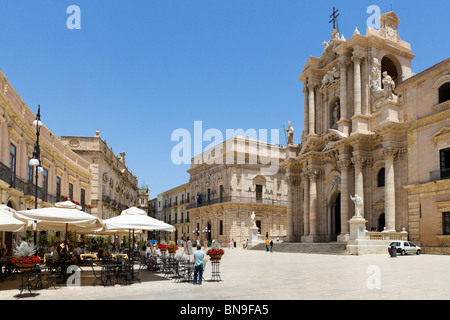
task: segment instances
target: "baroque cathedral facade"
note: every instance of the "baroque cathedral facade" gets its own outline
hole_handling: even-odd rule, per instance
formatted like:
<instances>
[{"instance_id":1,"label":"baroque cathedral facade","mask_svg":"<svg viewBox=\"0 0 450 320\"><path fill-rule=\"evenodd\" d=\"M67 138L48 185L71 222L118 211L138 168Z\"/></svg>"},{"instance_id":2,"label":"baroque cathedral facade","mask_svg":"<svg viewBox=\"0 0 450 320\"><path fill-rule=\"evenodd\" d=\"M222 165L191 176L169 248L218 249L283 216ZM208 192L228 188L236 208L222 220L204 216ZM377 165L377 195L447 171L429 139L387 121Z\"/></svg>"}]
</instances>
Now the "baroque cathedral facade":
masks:
<instances>
[{"instance_id":1,"label":"baroque cathedral facade","mask_svg":"<svg viewBox=\"0 0 450 320\"><path fill-rule=\"evenodd\" d=\"M306 242L346 242L349 238L349 220L354 216L355 206L351 198L357 194L363 198L362 214L366 222L366 235L375 239L393 239L400 233L425 247L424 252L446 252L450 245L450 129L450 58L418 74L412 72L413 55L410 44L401 39L399 33L399 19L393 11L380 15L380 30L368 28L364 36L356 29L349 40L334 29L330 40L323 43L324 48L321 57L309 57L298 80L303 83L304 105L304 127L300 144L289 143L285 148L286 157L282 165L286 170L286 178L288 185L286 240Z\"/></svg>"}]
</instances>

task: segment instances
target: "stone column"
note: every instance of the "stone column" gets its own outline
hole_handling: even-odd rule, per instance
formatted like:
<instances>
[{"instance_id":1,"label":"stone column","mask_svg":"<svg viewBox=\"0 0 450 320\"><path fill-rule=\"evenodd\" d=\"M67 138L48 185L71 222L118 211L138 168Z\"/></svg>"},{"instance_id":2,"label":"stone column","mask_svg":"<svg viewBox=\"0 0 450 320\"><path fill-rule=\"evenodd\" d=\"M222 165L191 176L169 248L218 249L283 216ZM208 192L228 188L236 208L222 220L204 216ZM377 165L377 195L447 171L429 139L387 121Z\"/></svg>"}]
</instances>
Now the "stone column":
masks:
<instances>
[{"instance_id":1,"label":"stone column","mask_svg":"<svg viewBox=\"0 0 450 320\"><path fill-rule=\"evenodd\" d=\"M309 235L310 231L309 216L309 205L310 186L309 177L306 171L303 175L304 185L304 191L303 189L304 195L304 203L303 201L304 209L304 231L303 236L305 236Z\"/></svg>"},{"instance_id":2,"label":"stone column","mask_svg":"<svg viewBox=\"0 0 450 320\"><path fill-rule=\"evenodd\" d=\"M349 178L349 171L351 167L351 161L346 159L338 160L338 164L341 174L341 230L341 234L338 239L340 241L344 241L347 236L348 238L349 228L348 222L351 217L350 214L350 208L349 203L350 199L349 182L348 184Z\"/></svg>"},{"instance_id":3,"label":"stone column","mask_svg":"<svg viewBox=\"0 0 450 320\"><path fill-rule=\"evenodd\" d=\"M304 96L304 135L305 137L308 133L309 135L309 111L308 96L308 92L307 85L304 85L302 92L303 92Z\"/></svg>"},{"instance_id":4,"label":"stone column","mask_svg":"<svg viewBox=\"0 0 450 320\"><path fill-rule=\"evenodd\" d=\"M340 75L340 120L347 120L348 113L347 106L347 69L349 65L348 58L346 57L341 57L339 61Z\"/></svg>"},{"instance_id":5,"label":"stone column","mask_svg":"<svg viewBox=\"0 0 450 320\"><path fill-rule=\"evenodd\" d=\"M386 230L389 231L395 232L395 223L396 217L395 208L395 186L394 163L394 158L396 157L398 150L394 148L388 147L383 150L385 161L385 214Z\"/></svg>"},{"instance_id":6,"label":"stone column","mask_svg":"<svg viewBox=\"0 0 450 320\"><path fill-rule=\"evenodd\" d=\"M310 204L309 208L310 232L310 236L312 236L312 240L314 240L314 236L317 235L317 210L318 205L317 184L317 179L320 175L320 170L316 169L310 169L308 172L310 180L310 195L309 204Z\"/></svg>"},{"instance_id":7,"label":"stone column","mask_svg":"<svg viewBox=\"0 0 450 320\"><path fill-rule=\"evenodd\" d=\"M315 129L316 131L315 124L315 95L314 91L316 86L317 86L317 83L312 81L309 79L307 84L309 91L309 133L311 133L315 134Z\"/></svg>"},{"instance_id":8,"label":"stone column","mask_svg":"<svg viewBox=\"0 0 450 320\"><path fill-rule=\"evenodd\" d=\"M358 53L354 52L352 58L352 60L354 64L354 114L357 115L361 114L361 88L362 90L361 83L361 68L360 64L362 58Z\"/></svg>"},{"instance_id":9,"label":"stone column","mask_svg":"<svg viewBox=\"0 0 450 320\"><path fill-rule=\"evenodd\" d=\"M294 189L296 185L297 181L297 177L294 176L290 173L289 172L287 177L288 187L287 207L286 236L286 240L289 241L294 241L294 227L293 210L293 206L294 196L293 198Z\"/></svg>"},{"instance_id":10,"label":"stone column","mask_svg":"<svg viewBox=\"0 0 450 320\"><path fill-rule=\"evenodd\" d=\"M365 159L359 156L355 157L354 156L351 160L354 166L355 170L355 194L357 194L363 198L364 200L364 195L363 174L363 170L362 170Z\"/></svg>"}]
</instances>

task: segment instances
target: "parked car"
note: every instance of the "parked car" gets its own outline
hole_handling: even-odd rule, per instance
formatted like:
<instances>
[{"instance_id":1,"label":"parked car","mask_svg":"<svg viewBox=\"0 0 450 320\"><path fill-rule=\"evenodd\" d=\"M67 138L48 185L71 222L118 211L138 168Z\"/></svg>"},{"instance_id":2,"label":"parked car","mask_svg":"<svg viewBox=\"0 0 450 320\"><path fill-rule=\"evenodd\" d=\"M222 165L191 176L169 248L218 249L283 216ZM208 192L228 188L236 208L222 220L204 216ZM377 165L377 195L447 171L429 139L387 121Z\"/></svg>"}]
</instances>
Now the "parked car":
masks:
<instances>
[{"instance_id":1,"label":"parked car","mask_svg":"<svg viewBox=\"0 0 450 320\"><path fill-rule=\"evenodd\" d=\"M416 253L414 254L419 255L421 252L421 248L410 241L395 241L390 244L388 249L390 250L391 247L394 246L396 247L396 252L401 254L402 255Z\"/></svg>"}]
</instances>

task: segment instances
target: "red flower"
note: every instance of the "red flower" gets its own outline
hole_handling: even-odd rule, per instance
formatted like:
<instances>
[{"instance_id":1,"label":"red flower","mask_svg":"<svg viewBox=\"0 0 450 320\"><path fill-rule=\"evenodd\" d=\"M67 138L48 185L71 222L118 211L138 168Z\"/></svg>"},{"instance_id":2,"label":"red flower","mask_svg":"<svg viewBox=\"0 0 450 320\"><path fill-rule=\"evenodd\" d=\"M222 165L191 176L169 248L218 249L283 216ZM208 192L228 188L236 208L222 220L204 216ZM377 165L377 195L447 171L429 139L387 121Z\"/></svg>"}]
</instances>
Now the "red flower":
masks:
<instances>
[{"instance_id":1,"label":"red flower","mask_svg":"<svg viewBox=\"0 0 450 320\"><path fill-rule=\"evenodd\" d=\"M210 249L207 251L207 255L224 255L224 250L222 249Z\"/></svg>"},{"instance_id":2,"label":"red flower","mask_svg":"<svg viewBox=\"0 0 450 320\"><path fill-rule=\"evenodd\" d=\"M40 257L37 255L33 256L25 257L14 257L11 261L11 263L16 264L36 264L40 262Z\"/></svg>"}]
</instances>

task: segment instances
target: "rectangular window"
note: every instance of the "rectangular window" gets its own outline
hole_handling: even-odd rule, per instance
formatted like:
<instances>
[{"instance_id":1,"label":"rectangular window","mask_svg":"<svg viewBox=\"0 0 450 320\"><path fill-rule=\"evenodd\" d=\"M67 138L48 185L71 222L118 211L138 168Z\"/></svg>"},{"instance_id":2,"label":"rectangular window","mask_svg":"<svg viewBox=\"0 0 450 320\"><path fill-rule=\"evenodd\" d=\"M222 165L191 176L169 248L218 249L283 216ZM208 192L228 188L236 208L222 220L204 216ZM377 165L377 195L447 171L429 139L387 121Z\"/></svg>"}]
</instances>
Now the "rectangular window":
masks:
<instances>
[{"instance_id":1,"label":"rectangular window","mask_svg":"<svg viewBox=\"0 0 450 320\"><path fill-rule=\"evenodd\" d=\"M10 185L11 187L15 187L16 165L16 149L15 145L11 144L10 145Z\"/></svg>"},{"instance_id":2,"label":"rectangular window","mask_svg":"<svg viewBox=\"0 0 450 320\"><path fill-rule=\"evenodd\" d=\"M219 223L219 235L223 235L223 220L220 220Z\"/></svg>"},{"instance_id":3,"label":"rectangular window","mask_svg":"<svg viewBox=\"0 0 450 320\"><path fill-rule=\"evenodd\" d=\"M442 217L443 215L443 235L450 235L450 212L443 212Z\"/></svg>"},{"instance_id":4,"label":"rectangular window","mask_svg":"<svg viewBox=\"0 0 450 320\"><path fill-rule=\"evenodd\" d=\"M45 201L47 200L48 190L48 170L44 168L43 169L43 199L41 199Z\"/></svg>"},{"instance_id":5,"label":"rectangular window","mask_svg":"<svg viewBox=\"0 0 450 320\"><path fill-rule=\"evenodd\" d=\"M256 195L256 202L262 202L262 185L256 185L255 191Z\"/></svg>"},{"instance_id":6,"label":"rectangular window","mask_svg":"<svg viewBox=\"0 0 450 320\"><path fill-rule=\"evenodd\" d=\"M70 200L73 200L73 184L71 183L69 183L69 192L68 196Z\"/></svg>"},{"instance_id":7,"label":"rectangular window","mask_svg":"<svg viewBox=\"0 0 450 320\"><path fill-rule=\"evenodd\" d=\"M29 183L33 183L33 177L34 171L34 167L28 163L30 162L31 158L28 158L28 162L27 175L27 182Z\"/></svg>"},{"instance_id":8,"label":"rectangular window","mask_svg":"<svg viewBox=\"0 0 450 320\"><path fill-rule=\"evenodd\" d=\"M61 191L61 179L62 178L58 177L56 179L56 197L58 202L60 201Z\"/></svg>"},{"instance_id":9,"label":"rectangular window","mask_svg":"<svg viewBox=\"0 0 450 320\"><path fill-rule=\"evenodd\" d=\"M441 175L441 179L446 179L450 178L450 148L446 149L440 150L440 165Z\"/></svg>"},{"instance_id":10,"label":"rectangular window","mask_svg":"<svg viewBox=\"0 0 450 320\"><path fill-rule=\"evenodd\" d=\"M80 191L80 204L82 208L82 211L85 211L85 189L81 188Z\"/></svg>"}]
</instances>

